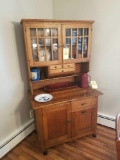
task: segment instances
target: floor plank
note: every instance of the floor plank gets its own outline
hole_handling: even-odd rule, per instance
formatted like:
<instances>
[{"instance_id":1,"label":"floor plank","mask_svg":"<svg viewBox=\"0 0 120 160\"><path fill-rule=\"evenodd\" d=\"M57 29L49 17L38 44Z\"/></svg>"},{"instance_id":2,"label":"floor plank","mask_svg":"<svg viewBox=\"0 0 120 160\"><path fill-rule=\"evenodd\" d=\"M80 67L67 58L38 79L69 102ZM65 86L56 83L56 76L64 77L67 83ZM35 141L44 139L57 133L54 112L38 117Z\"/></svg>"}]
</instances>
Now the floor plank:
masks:
<instances>
[{"instance_id":1,"label":"floor plank","mask_svg":"<svg viewBox=\"0 0 120 160\"><path fill-rule=\"evenodd\" d=\"M37 136L35 132L33 132L7 154L0 160L117 160L116 154L115 137L115 130L101 125L97 125L97 137L95 138L90 135L68 142L52 147L48 149L48 155L44 156L40 151L40 145L38 142Z\"/></svg>"}]
</instances>

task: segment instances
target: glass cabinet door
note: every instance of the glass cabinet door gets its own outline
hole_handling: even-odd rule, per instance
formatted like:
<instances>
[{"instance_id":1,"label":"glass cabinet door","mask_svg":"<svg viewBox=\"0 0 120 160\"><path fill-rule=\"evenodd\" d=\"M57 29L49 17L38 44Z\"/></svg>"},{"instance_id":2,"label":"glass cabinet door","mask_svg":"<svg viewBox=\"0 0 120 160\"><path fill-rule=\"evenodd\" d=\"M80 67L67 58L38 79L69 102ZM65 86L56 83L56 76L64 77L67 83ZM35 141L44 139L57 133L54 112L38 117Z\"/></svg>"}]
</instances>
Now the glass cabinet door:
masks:
<instances>
[{"instance_id":1,"label":"glass cabinet door","mask_svg":"<svg viewBox=\"0 0 120 160\"><path fill-rule=\"evenodd\" d=\"M33 63L40 62L50 62L57 61L59 60L58 47L58 40L59 42L58 37L59 29L56 27L50 28L52 27L44 28L40 27L38 28L29 28L29 32L28 32L30 36L29 37L29 44L31 44L31 51L30 49L31 55L31 61L35 62Z\"/></svg>"},{"instance_id":2,"label":"glass cabinet door","mask_svg":"<svg viewBox=\"0 0 120 160\"><path fill-rule=\"evenodd\" d=\"M88 25L88 27L84 26L80 27L82 26L74 26L76 27L64 25L63 28L63 42L64 46L66 49L68 56L64 56L65 52L63 50L63 61L64 59L68 60L66 59L70 60L73 59L73 60L81 58L88 58L90 55L90 46L89 42L91 35L91 29L90 29Z\"/></svg>"}]
</instances>

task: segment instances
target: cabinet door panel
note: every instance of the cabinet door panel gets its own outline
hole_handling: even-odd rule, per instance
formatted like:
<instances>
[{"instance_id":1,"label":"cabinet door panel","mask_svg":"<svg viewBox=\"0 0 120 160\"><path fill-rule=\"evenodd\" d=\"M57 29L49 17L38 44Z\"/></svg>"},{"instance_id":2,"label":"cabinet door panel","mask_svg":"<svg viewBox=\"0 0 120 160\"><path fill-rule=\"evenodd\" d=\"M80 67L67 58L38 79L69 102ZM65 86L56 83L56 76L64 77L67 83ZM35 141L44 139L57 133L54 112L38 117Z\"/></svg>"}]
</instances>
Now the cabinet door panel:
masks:
<instances>
[{"instance_id":1,"label":"cabinet door panel","mask_svg":"<svg viewBox=\"0 0 120 160\"><path fill-rule=\"evenodd\" d=\"M27 25L26 30L26 35L27 43L29 51L28 50L30 64L31 66L36 65L40 66L47 64L45 65L53 64L57 64L61 62L61 55L59 54L60 52L60 48L58 48L58 47L61 42L60 29L60 25L44 25L40 24L38 25L32 24L34 25Z\"/></svg>"},{"instance_id":2,"label":"cabinet door panel","mask_svg":"<svg viewBox=\"0 0 120 160\"><path fill-rule=\"evenodd\" d=\"M49 113L47 113L47 118L48 134L48 139L52 139L62 136L66 135L67 133L66 123L65 123L67 119L66 110L67 109L61 109L63 110L56 111ZM62 115L62 119L61 117Z\"/></svg>"},{"instance_id":3,"label":"cabinet door panel","mask_svg":"<svg viewBox=\"0 0 120 160\"><path fill-rule=\"evenodd\" d=\"M53 144L57 144L57 143L65 140L71 137L71 122L70 103L66 103L64 104L60 104L53 106L52 106L49 108L44 108L43 111L43 122L44 128L45 144L47 146L52 146Z\"/></svg>"},{"instance_id":4,"label":"cabinet door panel","mask_svg":"<svg viewBox=\"0 0 120 160\"><path fill-rule=\"evenodd\" d=\"M63 43L66 48L67 48L66 53L63 52L63 58L64 62L72 60L77 62L78 59L79 61L83 59L89 60L90 56L90 52L91 38L92 30L91 25L85 24L76 24L72 25L72 24L70 25L63 25L62 27L63 31L62 29ZM64 55L65 53L66 55L65 57Z\"/></svg>"},{"instance_id":5,"label":"cabinet door panel","mask_svg":"<svg viewBox=\"0 0 120 160\"><path fill-rule=\"evenodd\" d=\"M76 111L72 112L72 137L76 136L80 136L94 132L95 132L96 128L96 107L92 107L94 108L89 108L89 109Z\"/></svg>"}]
</instances>

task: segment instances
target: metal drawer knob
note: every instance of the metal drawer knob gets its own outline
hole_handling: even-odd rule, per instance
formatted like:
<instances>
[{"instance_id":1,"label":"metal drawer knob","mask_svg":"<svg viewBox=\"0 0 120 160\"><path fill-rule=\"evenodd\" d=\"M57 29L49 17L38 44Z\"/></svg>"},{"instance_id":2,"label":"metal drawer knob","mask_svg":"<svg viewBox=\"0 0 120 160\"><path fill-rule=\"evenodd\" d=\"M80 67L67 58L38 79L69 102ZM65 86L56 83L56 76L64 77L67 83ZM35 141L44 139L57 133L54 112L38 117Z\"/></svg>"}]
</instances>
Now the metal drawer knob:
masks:
<instances>
[{"instance_id":1,"label":"metal drawer knob","mask_svg":"<svg viewBox=\"0 0 120 160\"><path fill-rule=\"evenodd\" d=\"M87 104L85 103L80 104L83 106L84 106Z\"/></svg>"}]
</instances>

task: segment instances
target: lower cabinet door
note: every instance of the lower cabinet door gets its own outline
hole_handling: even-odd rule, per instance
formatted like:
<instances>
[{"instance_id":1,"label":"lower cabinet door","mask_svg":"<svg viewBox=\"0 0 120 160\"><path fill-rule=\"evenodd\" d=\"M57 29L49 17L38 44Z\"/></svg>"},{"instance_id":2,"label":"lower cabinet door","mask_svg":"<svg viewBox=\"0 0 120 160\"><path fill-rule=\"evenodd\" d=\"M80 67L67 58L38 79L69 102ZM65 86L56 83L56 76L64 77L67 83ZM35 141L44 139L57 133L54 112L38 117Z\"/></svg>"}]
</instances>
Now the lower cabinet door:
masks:
<instances>
[{"instance_id":1,"label":"lower cabinet door","mask_svg":"<svg viewBox=\"0 0 120 160\"><path fill-rule=\"evenodd\" d=\"M43 116L43 125L44 133L45 147L49 147L60 143L65 141L65 140L70 138L71 136L71 110L70 103L61 103L63 104L58 104L53 106L47 107L46 106L43 110L42 108Z\"/></svg>"},{"instance_id":2,"label":"lower cabinet door","mask_svg":"<svg viewBox=\"0 0 120 160\"><path fill-rule=\"evenodd\" d=\"M78 137L92 133L96 133L96 121L97 117L96 119L97 114L96 107L92 107L94 108L88 108L84 110L80 110L82 109L75 111L75 109L72 113L72 137Z\"/></svg>"}]
</instances>

